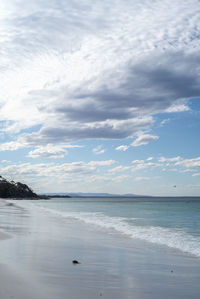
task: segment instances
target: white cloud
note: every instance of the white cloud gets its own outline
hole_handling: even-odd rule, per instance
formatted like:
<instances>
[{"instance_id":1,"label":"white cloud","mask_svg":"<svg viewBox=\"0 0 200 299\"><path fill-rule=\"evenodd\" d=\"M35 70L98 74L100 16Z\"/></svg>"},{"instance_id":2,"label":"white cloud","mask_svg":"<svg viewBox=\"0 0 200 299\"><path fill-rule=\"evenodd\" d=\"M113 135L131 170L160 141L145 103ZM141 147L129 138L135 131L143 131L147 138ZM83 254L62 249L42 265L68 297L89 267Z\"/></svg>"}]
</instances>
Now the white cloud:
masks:
<instances>
[{"instance_id":1,"label":"white cloud","mask_svg":"<svg viewBox=\"0 0 200 299\"><path fill-rule=\"evenodd\" d=\"M183 173L194 173L198 170L196 169L190 168L192 169L186 169L180 171Z\"/></svg>"},{"instance_id":2,"label":"white cloud","mask_svg":"<svg viewBox=\"0 0 200 299\"><path fill-rule=\"evenodd\" d=\"M107 182L111 181L111 178L104 176L99 175L95 175L90 177L89 177L88 181L91 182Z\"/></svg>"},{"instance_id":3,"label":"white cloud","mask_svg":"<svg viewBox=\"0 0 200 299\"><path fill-rule=\"evenodd\" d=\"M119 182L117 183L122 182L125 180L133 178L129 175L118 175L120 176L112 177L112 181L115 182Z\"/></svg>"},{"instance_id":4,"label":"white cloud","mask_svg":"<svg viewBox=\"0 0 200 299\"><path fill-rule=\"evenodd\" d=\"M135 165L120 165L115 167L108 170L108 172L112 173L121 172L129 172L129 171L133 172L138 171L149 168L160 167L160 164L158 163L146 162L143 160L135 160L131 162Z\"/></svg>"},{"instance_id":5,"label":"white cloud","mask_svg":"<svg viewBox=\"0 0 200 299\"><path fill-rule=\"evenodd\" d=\"M14 151L25 147L29 147L28 144L21 142L20 143L20 139L19 141L13 141L2 143L0 145L0 151Z\"/></svg>"},{"instance_id":6,"label":"white cloud","mask_svg":"<svg viewBox=\"0 0 200 299\"><path fill-rule=\"evenodd\" d=\"M117 162L114 160L106 160L104 161L92 161L88 163L88 165L97 166L109 166L114 164Z\"/></svg>"},{"instance_id":7,"label":"white cloud","mask_svg":"<svg viewBox=\"0 0 200 299\"><path fill-rule=\"evenodd\" d=\"M161 128L163 126L170 121L170 118L168 118L163 120L162 120L160 124Z\"/></svg>"},{"instance_id":8,"label":"white cloud","mask_svg":"<svg viewBox=\"0 0 200 299\"><path fill-rule=\"evenodd\" d=\"M182 157L178 156L170 158L162 157L161 156L158 160L158 161L163 168L163 166L165 167L164 171L166 171L166 167L171 171L178 171L181 173L193 173L192 176L198 176L198 174L193 172L196 172L200 166L200 157L187 159L183 159ZM176 166L176 168L171 168L171 166Z\"/></svg>"},{"instance_id":9,"label":"white cloud","mask_svg":"<svg viewBox=\"0 0 200 299\"><path fill-rule=\"evenodd\" d=\"M124 166L120 165L118 166L117 166L108 170L108 172L113 173L127 171L132 170L132 166Z\"/></svg>"},{"instance_id":10,"label":"white cloud","mask_svg":"<svg viewBox=\"0 0 200 299\"><path fill-rule=\"evenodd\" d=\"M175 163L175 165L179 165L183 166L187 168L198 167L200 167L200 157L196 157L198 158L184 159Z\"/></svg>"},{"instance_id":11,"label":"white cloud","mask_svg":"<svg viewBox=\"0 0 200 299\"><path fill-rule=\"evenodd\" d=\"M200 176L200 173L195 173L191 175L194 177L199 176Z\"/></svg>"},{"instance_id":12,"label":"white cloud","mask_svg":"<svg viewBox=\"0 0 200 299\"><path fill-rule=\"evenodd\" d=\"M95 175L93 177L92 175L89 179L90 182L116 182L118 183L131 178L131 176L127 175L123 175L111 177L104 175L105 176Z\"/></svg>"},{"instance_id":13,"label":"white cloud","mask_svg":"<svg viewBox=\"0 0 200 299\"><path fill-rule=\"evenodd\" d=\"M150 179L149 177L137 177L136 176L135 181L146 181Z\"/></svg>"},{"instance_id":14,"label":"white cloud","mask_svg":"<svg viewBox=\"0 0 200 299\"><path fill-rule=\"evenodd\" d=\"M0 165L0 174L4 177L8 179L12 179L24 182L29 185L33 188L38 192L68 192L72 188L77 192L77 185L79 191L81 191L81 187L84 188L86 180L89 184L89 182L100 180L108 181L112 181L111 177L107 176L107 169L116 162L113 160L107 160L103 161L91 161L87 163L82 161L67 163L50 162L48 163L37 163L33 164L29 163L19 163L6 165L4 164Z\"/></svg>"},{"instance_id":15,"label":"white cloud","mask_svg":"<svg viewBox=\"0 0 200 299\"><path fill-rule=\"evenodd\" d=\"M157 163L147 162L147 163L145 162L141 162L143 163L139 163L134 166L132 170L136 171L139 170L140 170L148 168L157 167L161 166Z\"/></svg>"},{"instance_id":16,"label":"white cloud","mask_svg":"<svg viewBox=\"0 0 200 299\"><path fill-rule=\"evenodd\" d=\"M42 192L43 189L47 192L53 192L52 188L56 188L56 190L62 192L62 190L68 192L71 190L76 190L78 184L80 190L84 190L85 181L89 182L88 188L92 187L95 182L112 183L112 188L119 187L119 182L124 182L124 184L120 190L125 190L121 192L126 192L127 185L130 184L129 180L138 182L150 180L151 178L159 175L165 166L165 172L176 171L176 176L177 178L180 172L180 176L188 176L188 172L191 171L191 179L193 180L200 175L198 173L194 173L196 167L197 171L199 167L199 158L184 159L180 157L180 161L177 157L166 158L159 163L159 158L154 158L154 163L150 160L133 160L132 163L125 165L119 165L117 161L113 160L95 160L87 162L80 161L63 163L54 160L47 163L21 163L23 162L12 164L11 162L7 163L2 160L0 167L0 174L4 177L24 182L35 188L37 192ZM59 183L55 187L55 181ZM109 188L110 184L106 187L112 192ZM55 147L55 155L57 154ZM167 162L170 158L171 162ZM182 162L182 163L177 165L176 164Z\"/></svg>"},{"instance_id":17,"label":"white cloud","mask_svg":"<svg viewBox=\"0 0 200 299\"><path fill-rule=\"evenodd\" d=\"M150 157L145 160L149 161L152 161L153 159L153 157Z\"/></svg>"},{"instance_id":18,"label":"white cloud","mask_svg":"<svg viewBox=\"0 0 200 299\"><path fill-rule=\"evenodd\" d=\"M26 174L28 181L28 176L33 177L31 176L38 177L45 177L49 178L53 177L56 178L63 177L68 178L74 175L78 177L82 177L82 175L95 174L99 167L110 166L116 162L113 160L106 160L104 161L91 161L87 163L83 162L83 161L67 163L57 164L59 163L38 163L34 164L28 163L21 163L4 166L0 167L0 173L4 176L10 177L11 176L16 177L20 177L20 175L23 179Z\"/></svg>"},{"instance_id":19,"label":"white cloud","mask_svg":"<svg viewBox=\"0 0 200 299\"><path fill-rule=\"evenodd\" d=\"M181 157L179 156L171 158L169 158L163 157L159 158L159 162L164 163L166 163L167 161L167 163L180 161L181 159Z\"/></svg>"},{"instance_id":20,"label":"white cloud","mask_svg":"<svg viewBox=\"0 0 200 299\"><path fill-rule=\"evenodd\" d=\"M103 139L114 140L121 146L114 147L116 151L126 151L132 146L140 146L159 139L153 127L165 126L173 114L189 111L189 101L200 97L200 36L199 0L176 0L150 1L126 0L95 1L59 0L32 0L28 1L18 0L0 0L0 7L0 121L0 136L2 140L0 151L12 151L28 148L30 158L62 158L67 154L69 143L81 140L88 142L92 139L103 146L93 150L97 155L105 152ZM6 169L4 164L3 171L23 178L25 176L33 182L38 178L50 185L47 178L52 178L52 182L58 177L65 187L67 182L74 183L75 188L89 177L103 178L117 174L145 177L145 173L155 170L177 171L176 175L186 176L185 171L191 171L191 176L199 166L198 158L187 159L180 157L146 159L131 163L129 159L131 152L138 152L135 147L124 156L127 162L123 164L113 160L65 163L48 163L46 168L43 164L16 164ZM18 153L4 153L2 159L13 157ZM160 146L164 137L154 144ZM142 159L140 155L131 159ZM125 145L131 139L132 144ZM159 123L164 114L165 119Z\"/></svg>"},{"instance_id":21,"label":"white cloud","mask_svg":"<svg viewBox=\"0 0 200 299\"><path fill-rule=\"evenodd\" d=\"M159 139L159 137L154 135L146 134L142 134L144 135L139 135L136 139L131 145L135 147L148 144L149 143L152 141L155 141Z\"/></svg>"},{"instance_id":22,"label":"white cloud","mask_svg":"<svg viewBox=\"0 0 200 299\"><path fill-rule=\"evenodd\" d=\"M132 163L135 164L143 164L144 162L144 160L133 160Z\"/></svg>"},{"instance_id":23,"label":"white cloud","mask_svg":"<svg viewBox=\"0 0 200 299\"><path fill-rule=\"evenodd\" d=\"M179 112L188 110L187 99L200 96L199 70L198 66L200 61L198 36L200 25L197 0L183 1L176 0L172 2L169 0L145 2L134 1L112 0L108 3L104 1L96 1L94 6L91 0L81 1L63 1L31 0L24 4L23 0L12 1L2 0L0 5L1 15L0 83L0 118L4 122L4 126L1 130L8 134L37 126L41 128L28 133L24 137L28 143L34 143L38 146L50 143L57 143L68 142L72 140L98 138L113 139L121 139L136 136L139 131L149 129L154 123L154 115L163 112ZM135 143L142 144L140 140Z\"/></svg>"},{"instance_id":24,"label":"white cloud","mask_svg":"<svg viewBox=\"0 0 200 299\"><path fill-rule=\"evenodd\" d=\"M184 104L177 104L179 103L175 104L170 107L166 109L166 112L172 113L177 112L183 112L188 111L190 110L186 103Z\"/></svg>"},{"instance_id":25,"label":"white cloud","mask_svg":"<svg viewBox=\"0 0 200 299\"><path fill-rule=\"evenodd\" d=\"M72 144L62 144L62 142L59 146L55 146L52 144L48 144L39 146L38 147L36 143L26 141L23 135L19 137L18 137L16 141L12 141L3 143L0 143L0 151L13 151L24 148L29 148L35 146L36 146L36 149L32 151L29 152L29 157L36 158L37 156L40 157L45 156L45 152L48 156L48 152L50 154L51 151L52 155L53 155L54 152L62 151L62 154L66 154L68 152L64 149L80 148L84 147L83 146Z\"/></svg>"},{"instance_id":26,"label":"white cloud","mask_svg":"<svg viewBox=\"0 0 200 299\"><path fill-rule=\"evenodd\" d=\"M98 146L92 150L94 154L99 155L104 153L105 151L106 150L102 148L102 145L100 145Z\"/></svg>"},{"instance_id":27,"label":"white cloud","mask_svg":"<svg viewBox=\"0 0 200 299\"><path fill-rule=\"evenodd\" d=\"M2 160L1 163L10 163L12 161L8 160Z\"/></svg>"},{"instance_id":28,"label":"white cloud","mask_svg":"<svg viewBox=\"0 0 200 299\"><path fill-rule=\"evenodd\" d=\"M155 168L162 171L169 172L175 172L180 173L191 172L193 177L198 176L199 176L199 173L195 175L195 167L199 168L200 166L200 158L198 158L184 159L179 156L175 157L169 158L162 157L154 160L156 162L152 162L153 158L149 157L146 161L142 160L134 160L132 161L132 165L119 165L115 167L108 170L108 172L112 173L123 172L128 175L134 172L135 173L146 171L148 168L148 171L153 171ZM144 176L139 176L134 179L137 181L147 180L151 178ZM182 170L182 167L186 167L187 169Z\"/></svg>"},{"instance_id":29,"label":"white cloud","mask_svg":"<svg viewBox=\"0 0 200 299\"><path fill-rule=\"evenodd\" d=\"M120 151L125 151L130 147L126 145L122 145L117 147L116 146L115 150Z\"/></svg>"},{"instance_id":30,"label":"white cloud","mask_svg":"<svg viewBox=\"0 0 200 299\"><path fill-rule=\"evenodd\" d=\"M56 146L54 146L50 144L49 144L45 146L40 146L38 147L34 150L29 152L28 156L32 158L52 158L56 159L60 158L64 158L64 157L67 153L67 151L63 148Z\"/></svg>"}]
</instances>

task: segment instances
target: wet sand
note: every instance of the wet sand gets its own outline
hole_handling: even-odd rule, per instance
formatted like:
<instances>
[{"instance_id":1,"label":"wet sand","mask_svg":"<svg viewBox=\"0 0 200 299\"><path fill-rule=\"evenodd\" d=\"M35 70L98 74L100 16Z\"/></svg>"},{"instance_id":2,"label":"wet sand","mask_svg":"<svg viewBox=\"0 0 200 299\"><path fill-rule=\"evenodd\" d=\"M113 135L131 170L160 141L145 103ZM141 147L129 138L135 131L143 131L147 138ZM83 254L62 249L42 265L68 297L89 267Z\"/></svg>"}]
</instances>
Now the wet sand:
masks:
<instances>
[{"instance_id":1,"label":"wet sand","mask_svg":"<svg viewBox=\"0 0 200 299\"><path fill-rule=\"evenodd\" d=\"M0 298L33 299L62 299L66 298L73 299L92 299L96 298L117 299L171 299L184 298L198 299L200 292L200 259L169 248L127 238L116 233L110 234L74 220L70 219L64 221L59 219L55 216L32 212L17 206L7 206L3 202L0 206L1 228L6 234L13 237L1 240L0 273ZM71 262L76 259L82 263L75 265Z\"/></svg>"},{"instance_id":2,"label":"wet sand","mask_svg":"<svg viewBox=\"0 0 200 299\"><path fill-rule=\"evenodd\" d=\"M4 232L0 231L0 241L3 240L11 238L12 237L8 234Z\"/></svg>"}]
</instances>

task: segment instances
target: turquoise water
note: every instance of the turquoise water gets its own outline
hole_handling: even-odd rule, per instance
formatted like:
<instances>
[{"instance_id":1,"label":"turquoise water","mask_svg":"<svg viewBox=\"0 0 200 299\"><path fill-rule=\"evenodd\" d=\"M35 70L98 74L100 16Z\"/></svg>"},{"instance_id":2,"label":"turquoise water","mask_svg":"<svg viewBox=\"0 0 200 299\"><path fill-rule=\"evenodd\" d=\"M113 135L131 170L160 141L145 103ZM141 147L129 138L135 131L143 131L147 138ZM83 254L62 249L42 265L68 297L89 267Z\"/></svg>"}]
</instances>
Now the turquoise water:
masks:
<instances>
[{"instance_id":1,"label":"turquoise water","mask_svg":"<svg viewBox=\"0 0 200 299\"><path fill-rule=\"evenodd\" d=\"M72 198L68 199L55 199L29 202L32 209L38 209L46 214L50 213L55 215L55 217L64 219L71 218L76 219L77 221L86 223L94 228L103 230L107 233L123 234L129 238L135 239L139 239L156 244L163 245L180 250L198 257L200 257L200 199L155 198L143 199L130 198L126 199L112 198ZM20 202L27 207L27 202Z\"/></svg>"}]
</instances>

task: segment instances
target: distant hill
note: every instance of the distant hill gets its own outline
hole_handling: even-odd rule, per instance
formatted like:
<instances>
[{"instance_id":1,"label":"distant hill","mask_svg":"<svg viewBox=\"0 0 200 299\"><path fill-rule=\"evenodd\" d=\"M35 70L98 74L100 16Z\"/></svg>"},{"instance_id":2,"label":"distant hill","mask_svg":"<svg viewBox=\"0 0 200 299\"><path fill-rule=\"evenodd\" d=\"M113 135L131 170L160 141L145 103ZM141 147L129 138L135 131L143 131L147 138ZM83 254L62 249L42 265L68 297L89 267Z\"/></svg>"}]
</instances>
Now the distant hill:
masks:
<instances>
[{"instance_id":1,"label":"distant hill","mask_svg":"<svg viewBox=\"0 0 200 299\"><path fill-rule=\"evenodd\" d=\"M29 198L38 199L39 197L37 194L32 191L30 187L29 187L25 184L19 182L9 181L4 178L1 175L0 178L0 197L3 198Z\"/></svg>"},{"instance_id":2,"label":"distant hill","mask_svg":"<svg viewBox=\"0 0 200 299\"><path fill-rule=\"evenodd\" d=\"M70 193L68 194L72 197L117 197L121 198L126 197L126 198L137 197L150 197L148 196L133 194L119 194L103 193L84 193L80 192L78 193Z\"/></svg>"},{"instance_id":3,"label":"distant hill","mask_svg":"<svg viewBox=\"0 0 200 299\"><path fill-rule=\"evenodd\" d=\"M119 194L101 193L88 193L79 192L75 193L47 193L44 195L51 197L116 197L120 198L127 197L125 198L138 197L151 197L149 196L142 195L130 194Z\"/></svg>"},{"instance_id":4,"label":"distant hill","mask_svg":"<svg viewBox=\"0 0 200 299\"><path fill-rule=\"evenodd\" d=\"M43 199L47 199L50 197L63 197L67 198L72 197L114 197L120 198L143 197L151 197L149 196L140 195L132 194L125 194L121 195L121 194L100 193L85 193L81 192L73 193L49 193L37 195L37 194L33 192L31 188L25 184L19 182L9 181L4 178L0 175L0 198L22 198Z\"/></svg>"}]
</instances>

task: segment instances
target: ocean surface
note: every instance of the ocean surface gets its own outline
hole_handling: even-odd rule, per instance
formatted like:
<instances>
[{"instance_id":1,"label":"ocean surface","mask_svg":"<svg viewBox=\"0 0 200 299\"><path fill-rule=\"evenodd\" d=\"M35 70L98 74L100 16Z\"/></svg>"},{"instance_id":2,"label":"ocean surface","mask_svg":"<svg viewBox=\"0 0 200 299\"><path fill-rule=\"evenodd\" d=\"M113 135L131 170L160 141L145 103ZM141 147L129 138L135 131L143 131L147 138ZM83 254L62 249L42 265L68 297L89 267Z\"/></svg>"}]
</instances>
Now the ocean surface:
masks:
<instances>
[{"instance_id":1,"label":"ocean surface","mask_svg":"<svg viewBox=\"0 0 200 299\"><path fill-rule=\"evenodd\" d=\"M198 258L200 258L200 198L110 198L55 198L50 200L28 201L15 201L16 204L26 208L30 211L35 212L39 211L43 214L53 216L55 221L68 221L72 219L78 223L86 223L95 231L102 231L108 234L122 235L133 240L138 239L155 244L162 245L175 249Z\"/></svg>"}]
</instances>

